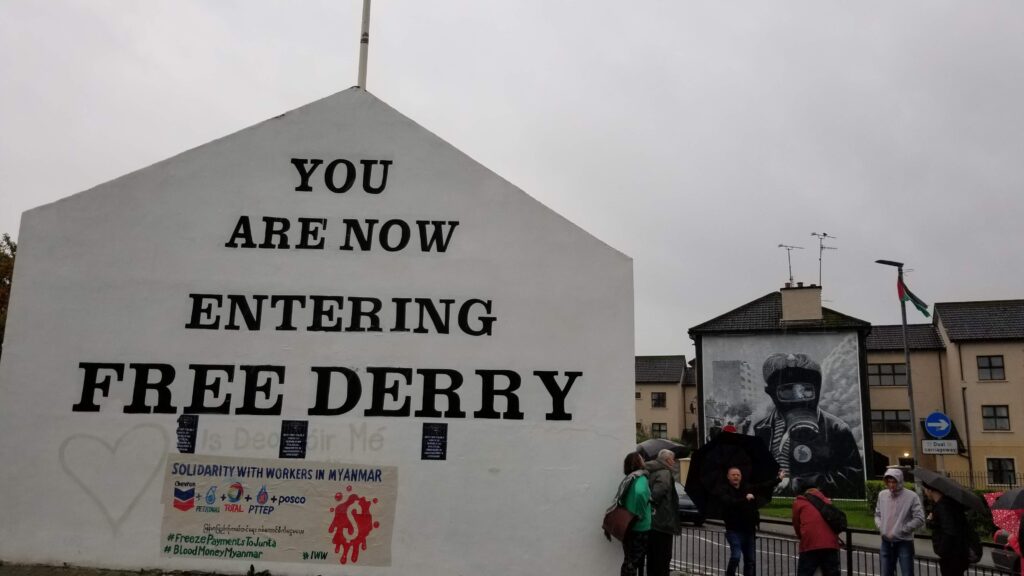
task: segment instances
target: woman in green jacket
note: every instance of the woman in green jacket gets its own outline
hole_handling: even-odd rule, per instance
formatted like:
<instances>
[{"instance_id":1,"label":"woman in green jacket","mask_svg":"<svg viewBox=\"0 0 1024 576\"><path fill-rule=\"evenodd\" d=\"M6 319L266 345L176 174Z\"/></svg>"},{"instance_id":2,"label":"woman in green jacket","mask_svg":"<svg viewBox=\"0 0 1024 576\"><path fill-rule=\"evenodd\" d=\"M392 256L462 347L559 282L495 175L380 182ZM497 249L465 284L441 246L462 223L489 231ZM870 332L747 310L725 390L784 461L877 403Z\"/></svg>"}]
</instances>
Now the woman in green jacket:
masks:
<instances>
[{"instance_id":1,"label":"woman in green jacket","mask_svg":"<svg viewBox=\"0 0 1024 576\"><path fill-rule=\"evenodd\" d=\"M620 503L637 517L634 521L623 542L624 560L621 567L620 576L643 576L648 536L651 526L650 489L643 459L640 454L633 452L625 457L623 470L626 477L620 485Z\"/></svg>"}]
</instances>

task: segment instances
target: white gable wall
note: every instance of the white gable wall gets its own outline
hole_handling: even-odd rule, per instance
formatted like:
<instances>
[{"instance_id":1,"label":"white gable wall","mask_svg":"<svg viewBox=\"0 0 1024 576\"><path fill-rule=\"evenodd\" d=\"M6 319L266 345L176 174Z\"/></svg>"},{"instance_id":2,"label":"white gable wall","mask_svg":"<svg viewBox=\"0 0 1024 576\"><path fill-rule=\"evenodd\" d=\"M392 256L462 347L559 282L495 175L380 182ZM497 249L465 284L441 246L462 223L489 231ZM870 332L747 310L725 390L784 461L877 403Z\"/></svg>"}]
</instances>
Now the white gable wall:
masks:
<instances>
[{"instance_id":1,"label":"white gable wall","mask_svg":"<svg viewBox=\"0 0 1024 576\"><path fill-rule=\"evenodd\" d=\"M397 466L399 479L390 567L346 566L350 574L526 574L607 570L618 562L619 548L602 540L598 526L632 437L633 319L631 260L601 243L364 91L349 90L61 201L32 210L23 217L16 274L0 376L0 487L7 496L0 526L0 560L119 566L244 571L250 562L160 558L160 529L167 496L161 492L162 455L175 452L176 419L191 402L192 364L285 365L285 382L273 389L284 398L280 416L200 415L197 454L274 459L278 449L251 440L278 432L282 419L309 420L310 432L332 440L309 451L309 460ZM307 295L490 300L495 319L491 336L387 331L326 333L301 329L309 314L295 314L298 331L273 330L278 316L267 309L261 331L187 329L194 294ZM459 396L467 418L367 417L370 366L455 369L465 377ZM132 370L110 385L109 397L95 394L100 412L73 412L83 393L83 362L171 364L177 372L171 387L176 414L124 414L132 398ZM340 251L343 218L459 221L447 252ZM312 192L295 192L299 179L291 158L392 160L387 185L380 195L365 194L358 182L343 195L325 189L323 164L311 179ZM295 244L296 218L328 218L324 250L225 248L241 215L251 216L256 243L262 242L261 216L290 218ZM349 414L331 417L306 415L314 400L311 366L347 366L363 375L363 399ZM481 400L477 369L513 370L524 379L519 394L524 420L474 419ZM566 398L570 421L546 421L552 400L533 371L583 372ZM447 461L420 460L423 423L449 422ZM273 573L323 574L324 565L273 564ZM242 401L242 378L238 373L208 405L231 393L233 409ZM401 390L419 409L420 387L415 382ZM379 442L368 447L365 435L375 433Z\"/></svg>"}]
</instances>

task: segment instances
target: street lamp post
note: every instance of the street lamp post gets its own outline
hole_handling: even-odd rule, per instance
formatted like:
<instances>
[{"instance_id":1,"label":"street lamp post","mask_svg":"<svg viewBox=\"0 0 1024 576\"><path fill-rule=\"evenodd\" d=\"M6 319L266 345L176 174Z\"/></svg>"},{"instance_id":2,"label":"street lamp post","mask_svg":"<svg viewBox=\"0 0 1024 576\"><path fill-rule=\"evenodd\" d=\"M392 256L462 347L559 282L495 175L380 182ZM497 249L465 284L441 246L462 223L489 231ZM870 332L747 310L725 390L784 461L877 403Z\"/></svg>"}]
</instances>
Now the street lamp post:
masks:
<instances>
[{"instance_id":1,"label":"street lamp post","mask_svg":"<svg viewBox=\"0 0 1024 576\"><path fill-rule=\"evenodd\" d=\"M907 320L905 300L900 300L901 311L903 344L906 369L907 390L910 409L913 463L914 467L919 465L919 445L917 432L918 422L916 418L913 395L909 346L907 335ZM901 286L903 283L903 263L887 260L876 260L876 263L896 267L898 270L898 281ZM916 490L919 496L921 495L920 483L915 482Z\"/></svg>"}]
</instances>

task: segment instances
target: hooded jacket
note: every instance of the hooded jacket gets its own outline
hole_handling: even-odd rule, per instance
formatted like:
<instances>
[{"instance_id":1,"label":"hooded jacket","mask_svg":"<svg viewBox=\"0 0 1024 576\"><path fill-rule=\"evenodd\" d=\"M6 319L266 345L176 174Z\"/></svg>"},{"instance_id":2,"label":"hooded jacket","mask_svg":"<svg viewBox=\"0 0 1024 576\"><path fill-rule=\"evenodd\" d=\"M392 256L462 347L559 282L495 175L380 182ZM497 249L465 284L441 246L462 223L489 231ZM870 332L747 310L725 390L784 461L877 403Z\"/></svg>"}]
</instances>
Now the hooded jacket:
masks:
<instances>
[{"instance_id":1,"label":"hooded jacket","mask_svg":"<svg viewBox=\"0 0 1024 576\"><path fill-rule=\"evenodd\" d=\"M833 531L817 508L812 504L805 494L813 495L825 503L831 504L831 500L816 488L809 488L807 492L796 497L792 509L792 524L796 535L800 541L799 548L800 553L823 549L840 549L839 537Z\"/></svg>"},{"instance_id":2,"label":"hooded jacket","mask_svg":"<svg viewBox=\"0 0 1024 576\"><path fill-rule=\"evenodd\" d=\"M679 502L672 471L661 461L656 460L645 463L645 467L649 473L652 510L651 530L677 535L681 534L681 527L678 510Z\"/></svg>"},{"instance_id":3,"label":"hooded jacket","mask_svg":"<svg viewBox=\"0 0 1024 576\"><path fill-rule=\"evenodd\" d=\"M874 518L876 527L884 538L890 540L912 541L914 532L926 523L922 505L916 493L903 487L903 475L900 469L891 468L885 471L884 477L892 477L897 481L898 487L895 492L888 489L883 490L879 493Z\"/></svg>"}]
</instances>

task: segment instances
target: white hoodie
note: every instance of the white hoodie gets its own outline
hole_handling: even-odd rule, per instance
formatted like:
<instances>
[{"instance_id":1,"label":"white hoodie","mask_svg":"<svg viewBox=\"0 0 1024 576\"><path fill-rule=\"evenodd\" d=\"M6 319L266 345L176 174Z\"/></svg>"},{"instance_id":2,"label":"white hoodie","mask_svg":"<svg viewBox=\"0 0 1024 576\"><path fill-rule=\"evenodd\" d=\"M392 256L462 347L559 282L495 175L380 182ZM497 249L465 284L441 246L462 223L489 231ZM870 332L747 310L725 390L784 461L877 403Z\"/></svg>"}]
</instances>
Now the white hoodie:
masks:
<instances>
[{"instance_id":1,"label":"white hoodie","mask_svg":"<svg viewBox=\"0 0 1024 576\"><path fill-rule=\"evenodd\" d=\"M899 483L897 488L894 492L886 488L879 493L874 519L876 527L885 539L892 540L913 540L914 532L926 523L922 505L916 493L903 487L903 475L901 470L894 468L886 469L884 477L892 477Z\"/></svg>"}]
</instances>

